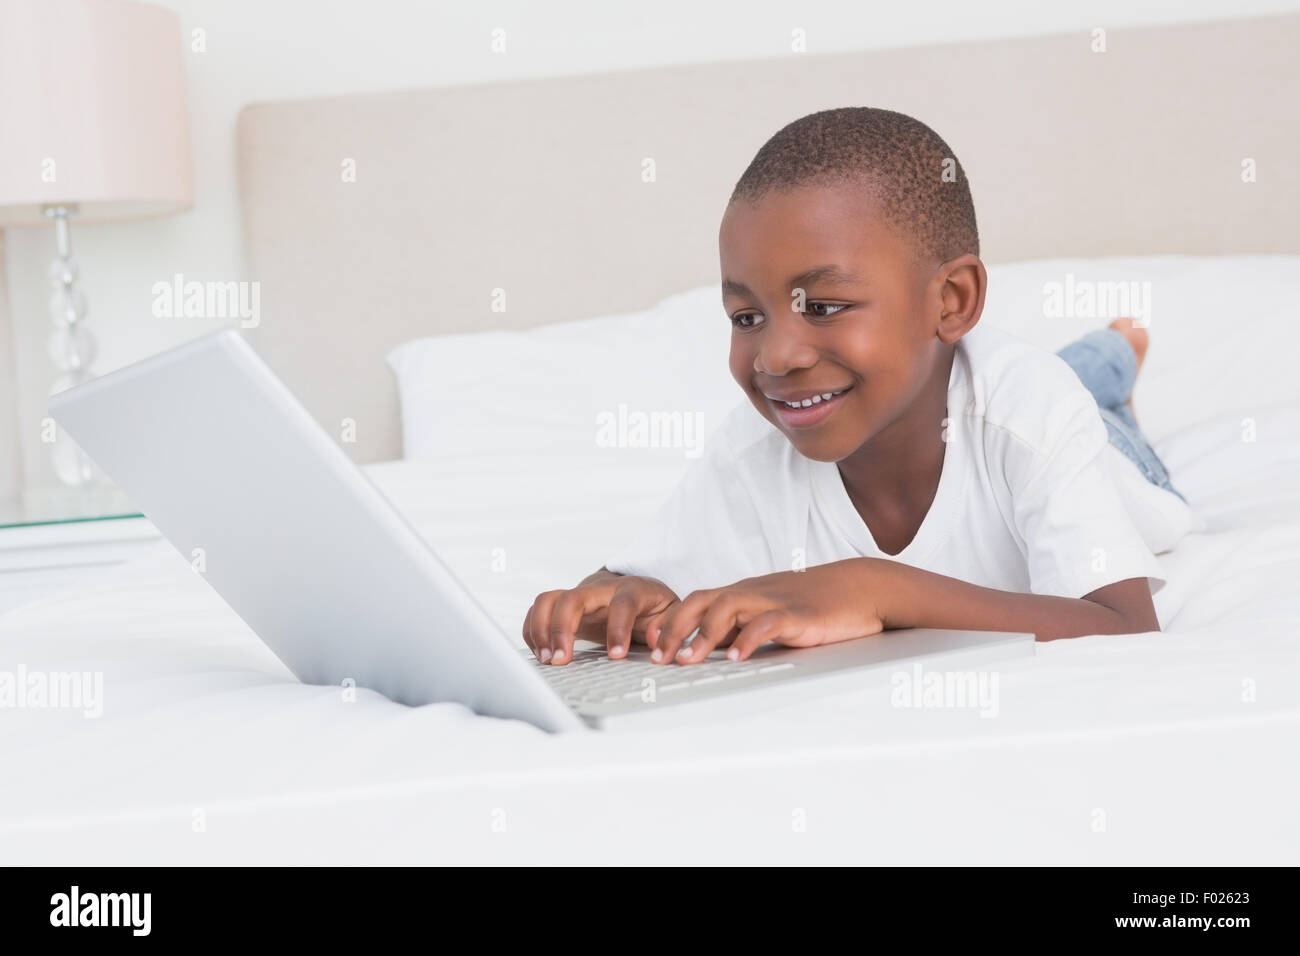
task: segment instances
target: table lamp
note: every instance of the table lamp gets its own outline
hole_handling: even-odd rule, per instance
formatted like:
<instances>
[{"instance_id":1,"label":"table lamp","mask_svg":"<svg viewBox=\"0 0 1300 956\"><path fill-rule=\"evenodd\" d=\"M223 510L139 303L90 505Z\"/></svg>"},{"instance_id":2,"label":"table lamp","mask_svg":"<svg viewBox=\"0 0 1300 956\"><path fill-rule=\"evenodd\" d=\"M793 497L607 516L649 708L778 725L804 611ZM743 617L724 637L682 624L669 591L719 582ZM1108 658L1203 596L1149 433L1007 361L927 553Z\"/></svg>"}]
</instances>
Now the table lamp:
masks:
<instances>
[{"instance_id":1,"label":"table lamp","mask_svg":"<svg viewBox=\"0 0 1300 956\"><path fill-rule=\"evenodd\" d=\"M71 250L70 224L109 222L164 215L190 208L193 194L180 23L172 11L131 0L0 0L0 226L51 224L56 255L50 269L52 334L48 345L56 370L51 393L90 379L97 346L85 323L88 310ZM84 486L102 478L89 460L60 428L51 451L55 473L65 485Z\"/></svg>"}]
</instances>

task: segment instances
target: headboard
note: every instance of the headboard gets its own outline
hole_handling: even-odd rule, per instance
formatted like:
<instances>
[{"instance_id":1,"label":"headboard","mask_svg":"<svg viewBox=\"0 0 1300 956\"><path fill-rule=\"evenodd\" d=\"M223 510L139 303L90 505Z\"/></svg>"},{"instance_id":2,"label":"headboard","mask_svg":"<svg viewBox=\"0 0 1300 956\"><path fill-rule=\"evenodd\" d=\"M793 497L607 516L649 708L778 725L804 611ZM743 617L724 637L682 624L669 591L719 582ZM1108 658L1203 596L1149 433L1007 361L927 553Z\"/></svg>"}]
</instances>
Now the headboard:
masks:
<instances>
[{"instance_id":1,"label":"headboard","mask_svg":"<svg viewBox=\"0 0 1300 956\"><path fill-rule=\"evenodd\" d=\"M333 435L345 418L356 421L355 459L373 461L401 456L397 394L383 356L401 341L433 334L530 326L646 308L665 295L718 280L717 227L731 189L758 147L781 126L811 111L846 105L877 105L911 114L935 128L960 157L972 184L986 262L1079 254L1300 252L1299 14L1255 19L1107 31L1102 53L1089 33L689 66L247 106L238 122L239 175L249 277L261 284L261 325L248 333L252 343ZM1248 157L1257 163L1257 182L1243 184L1240 165ZM494 290L504 290L505 311L494 311Z\"/></svg>"}]
</instances>

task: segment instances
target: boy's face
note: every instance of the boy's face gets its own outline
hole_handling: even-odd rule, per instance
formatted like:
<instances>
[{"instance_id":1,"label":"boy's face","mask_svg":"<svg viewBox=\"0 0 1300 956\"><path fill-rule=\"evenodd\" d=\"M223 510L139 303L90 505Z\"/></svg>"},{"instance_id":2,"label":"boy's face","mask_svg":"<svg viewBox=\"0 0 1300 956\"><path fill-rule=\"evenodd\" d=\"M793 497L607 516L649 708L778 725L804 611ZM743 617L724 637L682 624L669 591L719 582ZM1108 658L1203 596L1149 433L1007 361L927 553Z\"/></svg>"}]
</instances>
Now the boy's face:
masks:
<instances>
[{"instance_id":1,"label":"boy's face","mask_svg":"<svg viewBox=\"0 0 1300 956\"><path fill-rule=\"evenodd\" d=\"M756 206L738 202L727 209L719 232L724 307L733 324L729 363L732 375L761 413L784 433L802 455L820 461L842 461L900 417L914 401L931 375L944 347L936 335L942 308L935 276L938 263L924 262L876 213L873 202L860 191L842 187L805 187L767 195ZM823 395L820 401L796 410L785 403Z\"/></svg>"}]
</instances>

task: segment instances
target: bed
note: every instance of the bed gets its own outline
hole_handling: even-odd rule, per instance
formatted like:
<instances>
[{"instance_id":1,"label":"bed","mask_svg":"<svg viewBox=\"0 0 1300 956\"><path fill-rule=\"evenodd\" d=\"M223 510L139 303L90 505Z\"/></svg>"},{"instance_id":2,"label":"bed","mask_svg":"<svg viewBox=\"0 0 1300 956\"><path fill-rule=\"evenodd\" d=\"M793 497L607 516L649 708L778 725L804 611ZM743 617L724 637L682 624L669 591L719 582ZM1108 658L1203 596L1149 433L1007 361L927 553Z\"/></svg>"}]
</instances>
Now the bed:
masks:
<instances>
[{"instance_id":1,"label":"bed","mask_svg":"<svg viewBox=\"0 0 1300 956\"><path fill-rule=\"evenodd\" d=\"M1271 122L1300 91L1300 76L1286 57L1300 39L1300 16L1117 32L1102 69L1079 36L696 67L249 107L240 121L241 190L251 277L263 282L263 323L249 337L325 426L353 419L359 439L348 450L513 637L534 594L584 576L646 519L688 464L681 456L477 454L413 443L389 357L402 342L493 329L525 336L559 323L652 321L665 310L718 322L715 221L745 160L780 123L827 104L884 103L933 123L970 169L992 279L984 319L1054 349L1097 320L1043 318L1044 285L1058 280L1151 283L1153 344L1135 398L1138 417L1204 525L1160 559L1169 583L1155 598L1163 632L1039 643L1034 657L1001 665L998 714L894 706L888 681L697 728L549 735L520 722L479 717L455 703L406 708L371 692L301 685L164 541L130 563L79 571L64 588L9 608L0 618L0 668L103 673L103 715L15 708L0 715L0 860L12 863L877 863L1294 864L1300 861L1300 653L1300 399L1290 355L1300 263L1295 127ZM975 112L947 101L955 77L991 108ZM1270 171L1251 189L1239 180L1239 152ZM635 174L645 155L658 157L655 192ZM482 157L445 149L447 139L486 143ZM358 182L336 182L340 158L357 158ZM492 312L492 290L505 287L512 306ZM1157 158L1186 148L1172 170Z\"/></svg>"}]
</instances>

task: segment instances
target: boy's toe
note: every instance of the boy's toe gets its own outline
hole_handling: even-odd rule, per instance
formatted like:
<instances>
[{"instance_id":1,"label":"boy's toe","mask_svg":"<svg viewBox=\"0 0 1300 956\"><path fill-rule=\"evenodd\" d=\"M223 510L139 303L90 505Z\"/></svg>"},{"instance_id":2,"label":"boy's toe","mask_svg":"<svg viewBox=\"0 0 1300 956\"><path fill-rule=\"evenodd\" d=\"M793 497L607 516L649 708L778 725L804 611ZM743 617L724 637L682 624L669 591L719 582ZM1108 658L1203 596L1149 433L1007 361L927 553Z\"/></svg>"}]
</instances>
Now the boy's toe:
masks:
<instances>
[{"instance_id":1,"label":"boy's toe","mask_svg":"<svg viewBox=\"0 0 1300 956\"><path fill-rule=\"evenodd\" d=\"M1133 349L1137 358L1138 367L1140 368L1145 356L1149 343L1149 336L1145 327L1138 324L1131 316L1117 319L1110 323L1110 327L1122 333Z\"/></svg>"}]
</instances>

